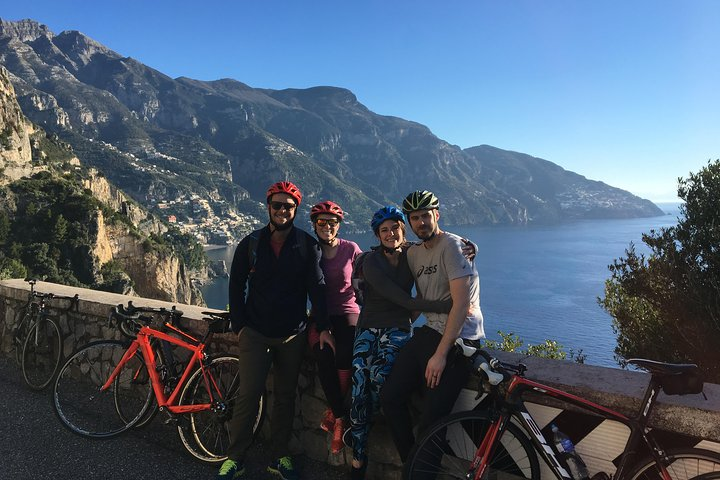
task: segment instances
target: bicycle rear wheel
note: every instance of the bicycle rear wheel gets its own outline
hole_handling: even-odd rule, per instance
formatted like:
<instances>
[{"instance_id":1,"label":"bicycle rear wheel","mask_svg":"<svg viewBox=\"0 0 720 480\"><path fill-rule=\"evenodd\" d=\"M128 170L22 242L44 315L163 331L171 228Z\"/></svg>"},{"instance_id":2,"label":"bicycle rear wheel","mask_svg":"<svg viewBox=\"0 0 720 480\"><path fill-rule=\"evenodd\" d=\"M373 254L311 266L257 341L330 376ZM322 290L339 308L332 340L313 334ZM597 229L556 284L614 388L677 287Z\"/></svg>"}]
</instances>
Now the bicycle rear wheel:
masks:
<instances>
[{"instance_id":1,"label":"bicycle rear wheel","mask_svg":"<svg viewBox=\"0 0 720 480\"><path fill-rule=\"evenodd\" d=\"M232 417L234 401L237 395L238 381L240 373L239 360L235 356L223 355L212 359L206 370L207 377L212 387L213 379L217 386L221 396L210 409L189 414L188 418L178 424L178 431L183 444L190 454L201 461L213 463L224 461L227 457L227 450L229 443L229 422ZM179 405L210 403L209 393L205 386L205 378L201 369L197 369L191 376L184 387L179 400ZM253 433L256 434L262 422L265 404L263 395L260 399L257 413L253 427ZM217 397L217 392L213 389L213 395Z\"/></svg>"},{"instance_id":2,"label":"bicycle rear wheel","mask_svg":"<svg viewBox=\"0 0 720 480\"><path fill-rule=\"evenodd\" d=\"M150 382L138 381L138 372L143 371L140 366L144 361L139 351L124 364L116 379L107 390L101 392L100 387L106 382L127 350L129 344L119 341L97 341L84 346L70 357L61 368L54 385L53 396L53 405L56 413L63 425L75 433L83 436L95 438L110 438L130 428L141 419L149 407L153 394ZM118 410L118 397L122 405L122 416Z\"/></svg>"},{"instance_id":3,"label":"bicycle rear wheel","mask_svg":"<svg viewBox=\"0 0 720 480\"><path fill-rule=\"evenodd\" d=\"M472 463L491 422L488 413L481 411L468 411L455 413L445 417L432 426L412 450L403 472L405 480L441 480L474 478L471 469ZM531 442L519 427L509 422L507 427L500 437L493 456L490 460L485 478L490 480L496 478L514 480L530 479L539 480L540 476L539 462Z\"/></svg>"},{"instance_id":4,"label":"bicycle rear wheel","mask_svg":"<svg viewBox=\"0 0 720 480\"><path fill-rule=\"evenodd\" d=\"M24 341L21 366L24 378L28 386L34 390L42 390L50 384L56 373L62 357L62 337L59 325L51 318L43 316L30 328Z\"/></svg>"},{"instance_id":5,"label":"bicycle rear wheel","mask_svg":"<svg viewBox=\"0 0 720 480\"><path fill-rule=\"evenodd\" d=\"M672 480L708 479L717 478L716 476L720 471L720 454L712 451L696 448L685 448L683 449L670 449L666 452L668 460L666 468ZM657 464L653 458L649 457L638 463L627 478L631 480L661 480L662 476Z\"/></svg>"}]
</instances>

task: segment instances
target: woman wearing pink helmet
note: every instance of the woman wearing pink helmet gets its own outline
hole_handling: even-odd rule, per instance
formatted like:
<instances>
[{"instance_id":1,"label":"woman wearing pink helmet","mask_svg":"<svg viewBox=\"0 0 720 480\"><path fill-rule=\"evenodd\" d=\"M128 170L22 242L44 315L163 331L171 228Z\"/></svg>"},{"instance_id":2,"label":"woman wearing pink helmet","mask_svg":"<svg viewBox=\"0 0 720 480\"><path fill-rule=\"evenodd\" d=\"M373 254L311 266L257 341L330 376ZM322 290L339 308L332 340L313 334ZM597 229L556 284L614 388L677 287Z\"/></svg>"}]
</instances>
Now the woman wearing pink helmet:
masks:
<instances>
[{"instance_id":1,"label":"woman wearing pink helmet","mask_svg":"<svg viewBox=\"0 0 720 480\"><path fill-rule=\"evenodd\" d=\"M356 326L360 309L356 302L354 290L351 283L352 267L354 260L362 251L356 243L338 237L340 225L344 218L344 212L337 203L330 201L323 201L311 207L310 217L322 251L321 267L325 277L328 318L334 343L329 345L321 341L314 324L310 326L308 339L318 362L318 376L329 406L320 425L322 429L332 434L331 449L332 453L339 453L343 447L342 435L346 426L347 409L345 405L345 398L351 384L351 374L352 352Z\"/></svg>"}]
</instances>

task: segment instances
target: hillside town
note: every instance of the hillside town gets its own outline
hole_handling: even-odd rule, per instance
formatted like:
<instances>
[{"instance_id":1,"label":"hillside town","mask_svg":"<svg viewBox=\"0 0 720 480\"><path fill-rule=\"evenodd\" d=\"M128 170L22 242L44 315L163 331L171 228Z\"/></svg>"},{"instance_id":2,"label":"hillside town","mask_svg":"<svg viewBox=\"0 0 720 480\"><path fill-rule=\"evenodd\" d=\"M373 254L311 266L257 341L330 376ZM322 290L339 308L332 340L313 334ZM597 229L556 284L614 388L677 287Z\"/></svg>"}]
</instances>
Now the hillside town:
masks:
<instances>
[{"instance_id":1,"label":"hillside town","mask_svg":"<svg viewBox=\"0 0 720 480\"><path fill-rule=\"evenodd\" d=\"M191 235L204 245L231 245L237 239L262 226L262 222L253 216L238 211L223 199L209 200L195 193L183 193L174 198L161 198L151 194L146 195L142 203L156 213L161 218L169 223L177 226L181 232ZM110 143L99 140L90 139L89 142L97 142L107 149L126 158L129 165L140 174L152 173L170 176L178 176L175 172L159 167L140 158L135 154L122 151ZM147 159L163 158L169 160L179 160L174 157L150 149L144 153Z\"/></svg>"},{"instance_id":2,"label":"hillside town","mask_svg":"<svg viewBox=\"0 0 720 480\"><path fill-rule=\"evenodd\" d=\"M237 212L225 200L209 201L196 194L189 195L182 195L172 200L160 199L155 203L156 208L162 213L162 217L172 224L177 225L182 232L193 236L204 245L231 245L235 240L262 226L262 222L253 216ZM155 199L149 199L152 203Z\"/></svg>"}]
</instances>

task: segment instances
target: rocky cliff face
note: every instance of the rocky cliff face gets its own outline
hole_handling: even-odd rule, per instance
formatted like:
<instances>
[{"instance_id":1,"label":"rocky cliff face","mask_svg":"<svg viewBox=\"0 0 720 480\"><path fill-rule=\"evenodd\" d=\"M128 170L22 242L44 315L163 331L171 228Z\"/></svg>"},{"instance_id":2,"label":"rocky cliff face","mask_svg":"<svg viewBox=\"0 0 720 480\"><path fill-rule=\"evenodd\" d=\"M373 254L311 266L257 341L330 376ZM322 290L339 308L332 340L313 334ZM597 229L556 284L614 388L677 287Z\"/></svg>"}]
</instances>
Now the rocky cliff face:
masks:
<instances>
[{"instance_id":1,"label":"rocky cliff face","mask_svg":"<svg viewBox=\"0 0 720 480\"><path fill-rule=\"evenodd\" d=\"M203 304L202 296L193 284L189 274L176 256L146 249L145 235L164 233L168 228L132 201L122 192L113 186L95 171L91 171L90 177L84 180L85 187L93 192L94 196L117 212L122 213L142 232L143 237L134 232L125 224L106 225L102 212L98 211L97 224L98 222L96 246L93 253L97 256L101 265L112 260L118 262L134 283L134 290L139 296L189 304Z\"/></svg>"},{"instance_id":2,"label":"rocky cliff face","mask_svg":"<svg viewBox=\"0 0 720 480\"><path fill-rule=\"evenodd\" d=\"M0 185L16 180L31 173L32 169L32 154L30 140L30 136L34 131L32 124L25 118L18 104L13 86L10 80L8 71L0 65Z\"/></svg>"},{"instance_id":3,"label":"rocky cliff face","mask_svg":"<svg viewBox=\"0 0 720 480\"><path fill-rule=\"evenodd\" d=\"M139 296L189 304L203 304L202 295L192 282L190 276L177 257L156 251L147 250L144 236L140 236L123 223L107 224L101 210L96 217L97 227L97 236L93 253L100 266L110 261L116 261L134 282L134 292ZM144 210L126 197L124 193L113 186L95 171L91 170L89 177L83 181L85 188L89 189L94 196L114 210L123 214L145 235L162 233L168 229Z\"/></svg>"},{"instance_id":4,"label":"rocky cliff face","mask_svg":"<svg viewBox=\"0 0 720 480\"><path fill-rule=\"evenodd\" d=\"M101 209L96 210L91 231L94 237L86 258L82 260L83 269L91 273L87 276L102 280L101 267L112 260L126 272L135 289L122 292L158 299L189 304L203 304L202 294L192 284L190 277L177 256L151 248L146 239L149 234L159 235L168 230L166 226L112 184L96 170L88 169L81 177L82 187L110 209L120 214L126 220L108 222ZM69 147L47 136L26 119L19 105L7 70L0 66L0 188L37 171L44 171L47 176L61 163L65 177L81 168L80 162ZM14 32L24 38L32 38L43 30L34 29L29 25L19 25ZM3 202L3 207L12 210L11 215L17 214L14 202ZM21 241L34 242L42 240L25 238ZM33 155L38 165L33 168Z\"/></svg>"},{"instance_id":5,"label":"rocky cliff face","mask_svg":"<svg viewBox=\"0 0 720 480\"><path fill-rule=\"evenodd\" d=\"M94 253L102 264L111 260L119 263L134 283L134 291L139 296L193 305L204 304L201 293L194 287L188 273L176 256L164 254L157 251L147 250L143 239L134 234L123 224L111 225L106 225L100 211L97 218L98 226L98 234Z\"/></svg>"},{"instance_id":6,"label":"rocky cliff face","mask_svg":"<svg viewBox=\"0 0 720 480\"><path fill-rule=\"evenodd\" d=\"M95 169L90 169L87 177L83 179L83 187L92 192L93 196L111 208L127 217L130 221L135 226L146 235L153 234L163 234L168 228L156 219L119 189L113 185Z\"/></svg>"},{"instance_id":7,"label":"rocky cliff face","mask_svg":"<svg viewBox=\"0 0 720 480\"><path fill-rule=\"evenodd\" d=\"M53 35L51 31L44 25L38 23L38 22L28 19L17 21L7 21L0 19L0 36L6 36L19 39L17 40L24 42L33 41L40 37L52 37Z\"/></svg>"}]
</instances>

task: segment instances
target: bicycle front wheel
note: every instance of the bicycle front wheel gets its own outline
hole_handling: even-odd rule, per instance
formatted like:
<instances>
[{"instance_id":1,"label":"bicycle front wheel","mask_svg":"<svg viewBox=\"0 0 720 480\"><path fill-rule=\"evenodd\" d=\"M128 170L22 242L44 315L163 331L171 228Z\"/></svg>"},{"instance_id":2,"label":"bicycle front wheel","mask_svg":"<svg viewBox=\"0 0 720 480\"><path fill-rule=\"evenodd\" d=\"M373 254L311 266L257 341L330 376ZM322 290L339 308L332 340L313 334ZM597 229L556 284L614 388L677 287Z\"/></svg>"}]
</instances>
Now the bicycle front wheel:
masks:
<instances>
[{"instance_id":1,"label":"bicycle front wheel","mask_svg":"<svg viewBox=\"0 0 720 480\"><path fill-rule=\"evenodd\" d=\"M179 404L182 405L210 403L209 393L206 387L205 379L213 390L214 403L210 409L189 414L187 420L178 423L178 431L183 444L190 454L201 461L215 463L224 461L227 457L227 451L229 444L229 422L232 417L233 407L237 394L240 370L238 357L223 355L213 358L206 368L205 377L201 369L196 370L185 385L181 394ZM264 396L261 396L252 432L256 434L262 422L264 411Z\"/></svg>"},{"instance_id":2,"label":"bicycle front wheel","mask_svg":"<svg viewBox=\"0 0 720 480\"><path fill-rule=\"evenodd\" d=\"M477 451L491 423L488 413L481 411L468 411L455 413L445 417L432 426L412 450L403 471L405 480L423 480L428 479L441 480L474 478L472 464ZM540 471L538 459L531 442L519 427L509 422L507 427L498 440L494 453L488 464L485 479L499 478L513 480L529 479L540 480Z\"/></svg>"},{"instance_id":3,"label":"bicycle front wheel","mask_svg":"<svg viewBox=\"0 0 720 480\"><path fill-rule=\"evenodd\" d=\"M16 325L13 330L13 336L12 341L15 352L15 357L18 365L21 366L22 362L23 347L25 339L32 323L32 316L31 309L25 307L18 311L16 318Z\"/></svg>"},{"instance_id":4,"label":"bicycle front wheel","mask_svg":"<svg viewBox=\"0 0 720 480\"><path fill-rule=\"evenodd\" d=\"M56 373L62 356L62 338L59 325L52 319L48 317L42 317L30 328L24 341L21 365L23 376L28 386L34 390L42 390L50 384Z\"/></svg>"},{"instance_id":5,"label":"bicycle front wheel","mask_svg":"<svg viewBox=\"0 0 720 480\"><path fill-rule=\"evenodd\" d=\"M712 451L696 448L686 448L682 449L668 449L666 468L672 480L687 480L699 478L704 480L714 478L720 471L720 454ZM637 464L627 478L631 480L659 480L663 478L658 465L651 456Z\"/></svg>"},{"instance_id":6,"label":"bicycle front wheel","mask_svg":"<svg viewBox=\"0 0 720 480\"><path fill-rule=\"evenodd\" d=\"M66 428L79 435L95 438L110 438L130 428L141 419L149 407L153 394L151 383L138 376L138 372L147 372L141 366L144 362L140 351L136 352L122 367L108 389L101 390L128 349L128 344L120 341L97 341L84 346L70 357L61 368L54 385L53 396L53 406L58 417ZM122 415L118 410L118 401L122 406Z\"/></svg>"}]
</instances>

